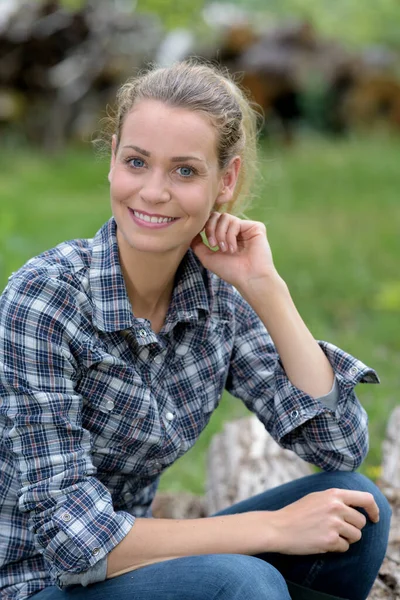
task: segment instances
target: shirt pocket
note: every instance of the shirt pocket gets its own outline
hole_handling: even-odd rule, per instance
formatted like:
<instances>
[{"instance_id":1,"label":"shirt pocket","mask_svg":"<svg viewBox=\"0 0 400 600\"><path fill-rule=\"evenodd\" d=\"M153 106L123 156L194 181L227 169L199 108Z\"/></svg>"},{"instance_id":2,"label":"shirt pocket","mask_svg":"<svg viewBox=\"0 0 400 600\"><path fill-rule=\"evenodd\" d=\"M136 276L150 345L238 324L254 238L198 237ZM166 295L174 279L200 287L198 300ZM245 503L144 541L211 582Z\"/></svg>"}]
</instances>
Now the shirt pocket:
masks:
<instances>
[{"instance_id":1,"label":"shirt pocket","mask_svg":"<svg viewBox=\"0 0 400 600\"><path fill-rule=\"evenodd\" d=\"M83 424L92 434L96 446L115 445L126 445L133 441L142 439L145 434L145 430L143 422L148 414L150 405L150 391L135 371L125 365L115 365L107 371L95 368L90 368L80 382L79 390L84 399L83 408Z\"/></svg>"}]
</instances>

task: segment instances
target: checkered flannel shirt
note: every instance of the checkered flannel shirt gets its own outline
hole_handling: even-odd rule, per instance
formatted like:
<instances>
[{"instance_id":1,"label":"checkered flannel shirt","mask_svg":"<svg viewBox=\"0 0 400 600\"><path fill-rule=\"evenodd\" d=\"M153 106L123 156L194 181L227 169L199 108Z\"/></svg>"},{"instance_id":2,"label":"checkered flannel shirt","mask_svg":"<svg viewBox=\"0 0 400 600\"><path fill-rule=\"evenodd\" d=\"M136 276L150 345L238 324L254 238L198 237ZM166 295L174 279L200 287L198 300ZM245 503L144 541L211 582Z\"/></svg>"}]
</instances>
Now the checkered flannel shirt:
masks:
<instances>
[{"instance_id":1,"label":"checkered flannel shirt","mask_svg":"<svg viewBox=\"0 0 400 600\"><path fill-rule=\"evenodd\" d=\"M179 268L166 321L159 335L153 332L148 320L133 317L119 263L115 221L111 218L92 240L69 241L31 260L12 276L0 300L0 580L2 598L21 600L52 584L62 588L74 582L84 584L105 578L107 554L130 532L136 517L148 516L161 472L191 448L208 422L225 388L245 403L279 444L325 470L353 470L360 465L368 449L367 416L352 390L358 382L378 382L377 374L358 360L329 343L319 342L334 369L337 398L333 406L307 395L288 380L272 341L260 319L233 287L204 269L190 250Z\"/></svg>"}]
</instances>

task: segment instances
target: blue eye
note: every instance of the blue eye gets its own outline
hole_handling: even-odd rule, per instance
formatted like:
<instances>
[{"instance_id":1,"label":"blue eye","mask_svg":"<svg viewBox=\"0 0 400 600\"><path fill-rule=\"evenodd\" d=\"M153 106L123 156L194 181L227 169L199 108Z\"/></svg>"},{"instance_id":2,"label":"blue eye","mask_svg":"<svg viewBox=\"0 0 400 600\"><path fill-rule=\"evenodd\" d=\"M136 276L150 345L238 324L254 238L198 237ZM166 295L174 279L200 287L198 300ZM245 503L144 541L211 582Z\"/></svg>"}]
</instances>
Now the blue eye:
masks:
<instances>
[{"instance_id":1,"label":"blue eye","mask_svg":"<svg viewBox=\"0 0 400 600\"><path fill-rule=\"evenodd\" d=\"M135 159L130 159L129 162L134 168L141 168L144 166L144 162L142 159L138 158L133 158Z\"/></svg>"},{"instance_id":2,"label":"blue eye","mask_svg":"<svg viewBox=\"0 0 400 600\"><path fill-rule=\"evenodd\" d=\"M178 168L178 171L181 176L186 178L191 176L192 174L193 176L194 171L191 167L185 166Z\"/></svg>"}]
</instances>

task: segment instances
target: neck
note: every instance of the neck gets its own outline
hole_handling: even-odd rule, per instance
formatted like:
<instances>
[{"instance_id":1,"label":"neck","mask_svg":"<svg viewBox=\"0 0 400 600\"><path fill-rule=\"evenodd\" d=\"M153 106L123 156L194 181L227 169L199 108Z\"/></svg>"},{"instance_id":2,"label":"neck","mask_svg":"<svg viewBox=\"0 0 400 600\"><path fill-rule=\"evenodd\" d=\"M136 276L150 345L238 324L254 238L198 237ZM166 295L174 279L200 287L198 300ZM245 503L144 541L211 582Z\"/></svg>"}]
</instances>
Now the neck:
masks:
<instances>
[{"instance_id":1,"label":"neck","mask_svg":"<svg viewBox=\"0 0 400 600\"><path fill-rule=\"evenodd\" d=\"M121 268L132 309L135 316L151 320L157 313L166 314L173 291L175 275L186 250L179 249L179 252L171 253L153 253L141 252L125 245L123 241L119 239L119 252Z\"/></svg>"}]
</instances>

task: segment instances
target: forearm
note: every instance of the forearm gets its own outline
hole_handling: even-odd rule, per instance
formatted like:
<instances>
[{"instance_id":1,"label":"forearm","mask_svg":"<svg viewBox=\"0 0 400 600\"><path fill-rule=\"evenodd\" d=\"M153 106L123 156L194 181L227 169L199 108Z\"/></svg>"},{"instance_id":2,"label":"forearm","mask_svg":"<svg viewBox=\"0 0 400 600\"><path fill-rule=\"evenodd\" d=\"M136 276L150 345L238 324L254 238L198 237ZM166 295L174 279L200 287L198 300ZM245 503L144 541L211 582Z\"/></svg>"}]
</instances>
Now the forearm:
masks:
<instances>
[{"instance_id":1,"label":"forearm","mask_svg":"<svg viewBox=\"0 0 400 600\"><path fill-rule=\"evenodd\" d=\"M179 520L138 518L129 533L111 552L108 557L107 577L110 578L146 565L166 560L185 556L220 553L236 553L252 555L262 552L277 550L270 517L271 513L263 512L251 512L240 514L197 519Z\"/></svg>"},{"instance_id":2,"label":"forearm","mask_svg":"<svg viewBox=\"0 0 400 600\"><path fill-rule=\"evenodd\" d=\"M329 362L299 314L290 295L287 284L277 275L258 279L250 281L245 289L239 289L240 293L249 303L263 322L269 333L279 354L286 373L292 384L311 396L317 398L327 394L331 390L334 378L334 374Z\"/></svg>"}]
</instances>

